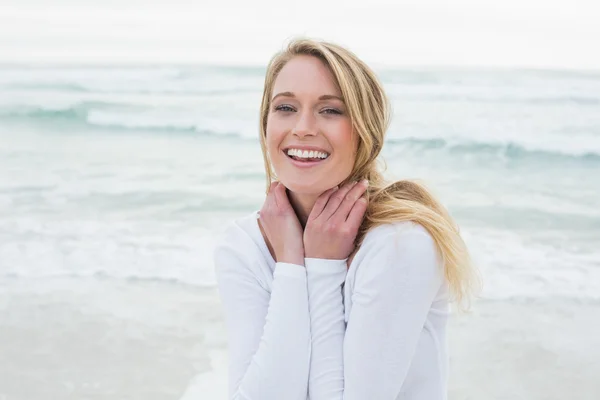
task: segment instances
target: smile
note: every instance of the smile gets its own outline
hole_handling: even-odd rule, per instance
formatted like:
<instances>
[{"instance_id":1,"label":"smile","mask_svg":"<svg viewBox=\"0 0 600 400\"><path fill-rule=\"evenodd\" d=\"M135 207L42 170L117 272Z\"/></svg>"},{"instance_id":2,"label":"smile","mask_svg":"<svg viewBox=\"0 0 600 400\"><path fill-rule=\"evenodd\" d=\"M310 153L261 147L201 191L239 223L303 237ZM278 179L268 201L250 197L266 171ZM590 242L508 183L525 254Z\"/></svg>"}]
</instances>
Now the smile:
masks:
<instances>
[{"instance_id":1,"label":"smile","mask_svg":"<svg viewBox=\"0 0 600 400\"><path fill-rule=\"evenodd\" d=\"M287 155L296 160L312 160L317 159L315 160L325 159L329 157L329 153L325 151L309 149L293 148L289 148L285 151Z\"/></svg>"},{"instance_id":2,"label":"smile","mask_svg":"<svg viewBox=\"0 0 600 400\"><path fill-rule=\"evenodd\" d=\"M325 162L326 162L329 157L329 153L324 151L310 150L294 149L296 148L290 148L282 151L287 159L295 166L301 168L306 168L316 166Z\"/></svg>"}]
</instances>

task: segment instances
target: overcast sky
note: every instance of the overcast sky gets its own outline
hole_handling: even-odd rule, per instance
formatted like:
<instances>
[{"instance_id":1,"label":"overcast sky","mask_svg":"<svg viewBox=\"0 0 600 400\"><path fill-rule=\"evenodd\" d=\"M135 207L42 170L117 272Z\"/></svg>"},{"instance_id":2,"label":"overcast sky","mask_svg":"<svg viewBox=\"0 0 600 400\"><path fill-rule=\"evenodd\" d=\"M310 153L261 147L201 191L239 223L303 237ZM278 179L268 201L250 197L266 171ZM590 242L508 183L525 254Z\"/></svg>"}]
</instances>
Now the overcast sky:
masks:
<instances>
[{"instance_id":1,"label":"overcast sky","mask_svg":"<svg viewBox=\"0 0 600 400\"><path fill-rule=\"evenodd\" d=\"M264 65L273 53L292 35L305 35L332 40L347 46L368 62L384 66L424 66L449 65L600 69L600 1L594 0L406 0L327 1L309 0L298 1L246 0L213 1L195 0L0 0L0 63L203 63Z\"/></svg>"}]
</instances>

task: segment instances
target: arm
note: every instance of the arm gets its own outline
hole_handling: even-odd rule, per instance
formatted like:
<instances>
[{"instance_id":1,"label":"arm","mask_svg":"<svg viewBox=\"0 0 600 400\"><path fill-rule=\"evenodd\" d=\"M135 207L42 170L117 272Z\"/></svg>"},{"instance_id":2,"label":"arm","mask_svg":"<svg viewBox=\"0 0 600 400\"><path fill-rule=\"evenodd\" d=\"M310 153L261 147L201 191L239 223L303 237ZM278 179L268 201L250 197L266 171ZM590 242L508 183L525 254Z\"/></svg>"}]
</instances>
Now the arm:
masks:
<instances>
[{"instance_id":1,"label":"arm","mask_svg":"<svg viewBox=\"0 0 600 400\"><path fill-rule=\"evenodd\" d=\"M342 359L343 361L343 345L345 326L342 287L347 271L347 259L340 260L311 258L306 258L305 263L307 271L308 281L309 306L311 330L311 355L309 382L309 392L311 400L328 399L337 399L342 397L344 384Z\"/></svg>"},{"instance_id":2,"label":"arm","mask_svg":"<svg viewBox=\"0 0 600 400\"><path fill-rule=\"evenodd\" d=\"M277 262L273 278L271 294L261 285L251 269L252 260L246 255L240 254L241 241L229 239L216 247L214 256L218 285L222 300L228 334L229 354L229 397L233 400L278 400L283 399L306 400L310 349L310 335L306 275L305 267L299 265Z\"/></svg>"},{"instance_id":3,"label":"arm","mask_svg":"<svg viewBox=\"0 0 600 400\"><path fill-rule=\"evenodd\" d=\"M359 266L354 287L352 307L342 344L336 333L337 342L331 341L329 345L336 349L327 356L337 354L343 345L343 359L337 358L334 367L329 366L319 378L322 383L320 390L311 391L311 400L359 400L370 399L391 400L396 399L400 392L410 366L430 308L444 279L434 242L427 232L420 226L401 225L394 226L380 237ZM342 325L339 319L343 311L339 309L329 322L312 319L313 323L333 324L333 331L338 332ZM319 358L320 354L313 345L313 358ZM313 332L321 331L318 326L313 326ZM311 367L311 375L315 372Z\"/></svg>"},{"instance_id":4,"label":"arm","mask_svg":"<svg viewBox=\"0 0 600 400\"><path fill-rule=\"evenodd\" d=\"M419 225L395 225L391 233L381 238L379 248L373 250L357 272L352 308L344 341L345 393L344 399L349 400L372 398L393 400L398 396L405 380L430 308L444 281L443 269L438 259L435 243L428 233Z\"/></svg>"}]
</instances>

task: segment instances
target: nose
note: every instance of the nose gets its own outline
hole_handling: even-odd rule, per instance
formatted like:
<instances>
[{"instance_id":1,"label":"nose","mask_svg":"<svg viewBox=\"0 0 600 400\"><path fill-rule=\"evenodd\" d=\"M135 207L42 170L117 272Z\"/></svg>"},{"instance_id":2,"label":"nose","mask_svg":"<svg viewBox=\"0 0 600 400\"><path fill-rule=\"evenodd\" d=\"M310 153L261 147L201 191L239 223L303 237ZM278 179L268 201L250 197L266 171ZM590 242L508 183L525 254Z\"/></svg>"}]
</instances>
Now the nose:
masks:
<instances>
[{"instance_id":1,"label":"nose","mask_svg":"<svg viewBox=\"0 0 600 400\"><path fill-rule=\"evenodd\" d=\"M292 131L293 134L299 137L311 136L315 136L317 131L316 126L316 121L314 115L308 110L301 113L298 113L298 117L295 125Z\"/></svg>"}]
</instances>

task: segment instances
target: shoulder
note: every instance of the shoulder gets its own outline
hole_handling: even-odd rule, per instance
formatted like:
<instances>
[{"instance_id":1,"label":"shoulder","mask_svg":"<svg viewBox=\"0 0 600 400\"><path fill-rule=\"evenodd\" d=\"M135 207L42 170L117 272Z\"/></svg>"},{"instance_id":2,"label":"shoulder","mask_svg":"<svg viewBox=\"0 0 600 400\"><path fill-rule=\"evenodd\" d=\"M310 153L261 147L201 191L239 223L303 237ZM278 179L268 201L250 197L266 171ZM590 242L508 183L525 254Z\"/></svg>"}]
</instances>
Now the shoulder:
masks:
<instances>
[{"instance_id":1,"label":"shoulder","mask_svg":"<svg viewBox=\"0 0 600 400\"><path fill-rule=\"evenodd\" d=\"M227 222L217 234L216 240L215 251L225 248L230 247L234 243L239 240L244 240L248 235L242 224L240 225L241 219L236 219Z\"/></svg>"},{"instance_id":2,"label":"shoulder","mask_svg":"<svg viewBox=\"0 0 600 400\"><path fill-rule=\"evenodd\" d=\"M257 222L250 219L255 218L255 214L250 215L233 220L225 224L215 240L215 246L213 252L213 263L216 282L223 296L236 296L247 290L256 290L269 292L272 278L272 272L266 262L256 241L253 225Z\"/></svg>"},{"instance_id":3,"label":"shoulder","mask_svg":"<svg viewBox=\"0 0 600 400\"><path fill-rule=\"evenodd\" d=\"M419 249L436 252L435 242L429 232L421 225L417 223L409 221L398 221L377 226L368 231L361 247L365 247L365 250L403 247L410 246L418 245Z\"/></svg>"},{"instance_id":4,"label":"shoulder","mask_svg":"<svg viewBox=\"0 0 600 400\"><path fill-rule=\"evenodd\" d=\"M218 262L224 258L244 258L243 255L248 256L254 251L256 247L251 235L251 228L250 224L254 222L250 219L255 217L254 213L227 222L222 229L217 235L213 252L213 256L216 268L223 264Z\"/></svg>"},{"instance_id":5,"label":"shoulder","mask_svg":"<svg viewBox=\"0 0 600 400\"><path fill-rule=\"evenodd\" d=\"M415 274L420 275L425 273L437 275L441 273L442 265L435 241L429 232L420 224L407 221L402 221L380 225L370 230L366 235L360 250L361 255L357 269L357 277L361 275L386 274L396 275Z\"/></svg>"}]
</instances>

